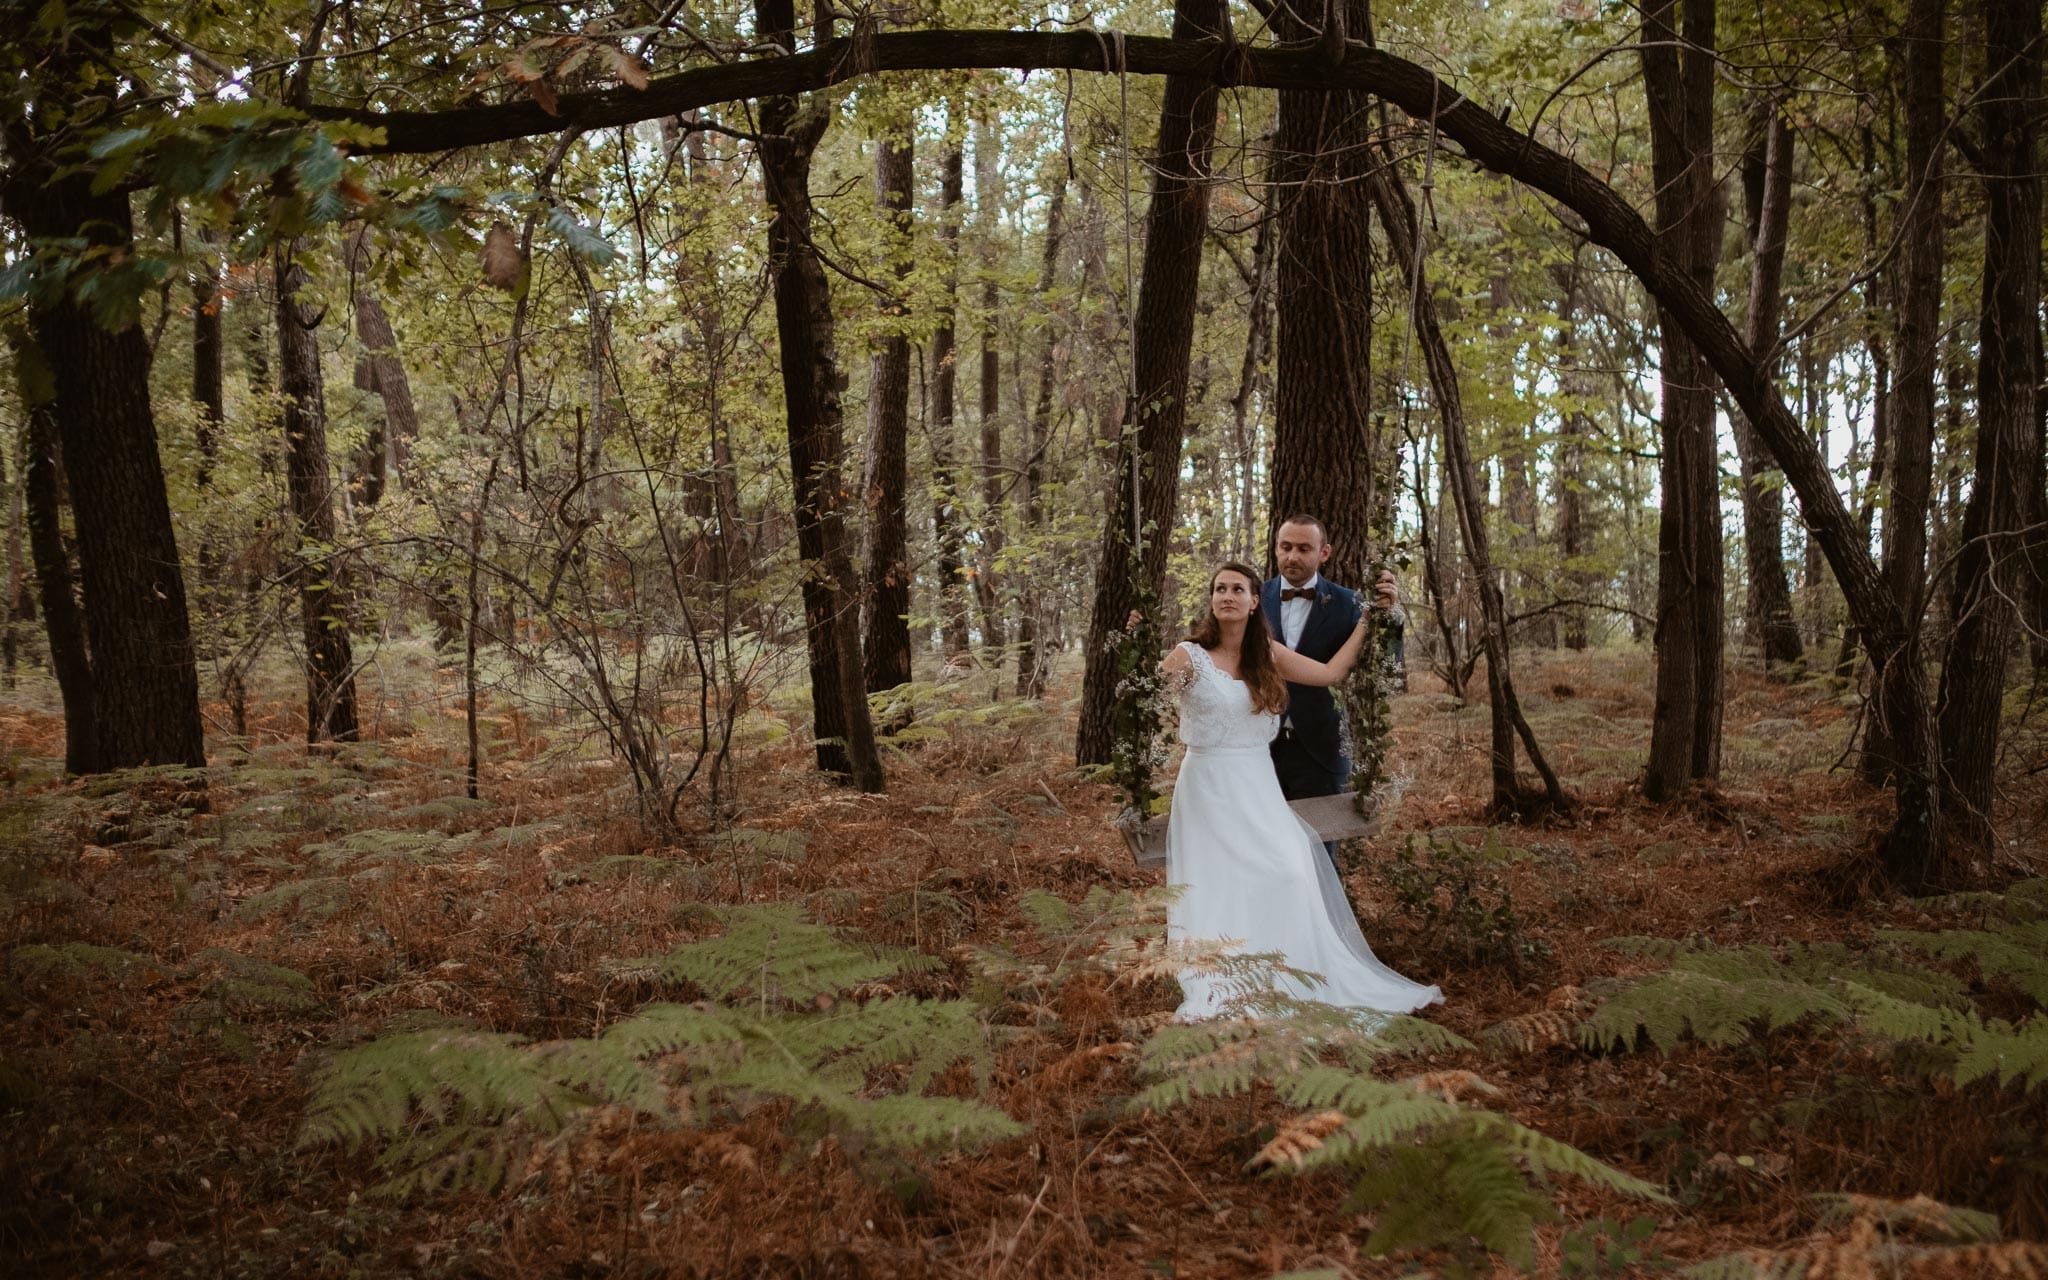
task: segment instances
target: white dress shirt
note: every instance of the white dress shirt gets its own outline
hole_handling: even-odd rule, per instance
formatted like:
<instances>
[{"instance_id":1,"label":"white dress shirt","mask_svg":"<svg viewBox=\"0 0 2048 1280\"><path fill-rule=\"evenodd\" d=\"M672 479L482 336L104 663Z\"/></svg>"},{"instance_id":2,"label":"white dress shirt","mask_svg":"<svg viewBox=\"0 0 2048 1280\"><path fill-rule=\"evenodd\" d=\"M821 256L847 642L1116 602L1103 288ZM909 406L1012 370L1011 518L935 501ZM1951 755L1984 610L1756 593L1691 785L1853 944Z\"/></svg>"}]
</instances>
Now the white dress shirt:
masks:
<instances>
[{"instance_id":1,"label":"white dress shirt","mask_svg":"<svg viewBox=\"0 0 2048 1280\"><path fill-rule=\"evenodd\" d=\"M1297 649L1314 601L1313 596L1282 601L1280 608L1280 626L1281 638L1288 648ZM1302 587L1313 592L1319 587L1320 579L1319 574L1312 574L1311 578ZM1283 590L1293 589L1293 585L1283 577L1281 581Z\"/></svg>"}]
</instances>

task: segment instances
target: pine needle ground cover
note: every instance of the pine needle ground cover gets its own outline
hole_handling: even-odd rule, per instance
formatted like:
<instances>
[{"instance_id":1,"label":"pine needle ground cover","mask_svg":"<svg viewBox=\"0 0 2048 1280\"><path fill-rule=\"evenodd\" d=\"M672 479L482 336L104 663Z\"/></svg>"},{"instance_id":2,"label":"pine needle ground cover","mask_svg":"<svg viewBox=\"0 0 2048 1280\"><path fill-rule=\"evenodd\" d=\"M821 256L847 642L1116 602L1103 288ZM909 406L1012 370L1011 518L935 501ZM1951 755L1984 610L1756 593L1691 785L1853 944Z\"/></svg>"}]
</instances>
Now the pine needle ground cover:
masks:
<instances>
[{"instance_id":1,"label":"pine needle ground cover","mask_svg":"<svg viewBox=\"0 0 2048 1280\"><path fill-rule=\"evenodd\" d=\"M1831 769L1854 713L1837 690L1736 679L1722 791L1686 806L1648 807L1627 787L1649 720L1641 657L1530 660L1529 710L1587 807L1572 826L1494 829L1483 821L1485 713L1422 689L1396 701L1392 767L1407 783L1390 835L1354 854L1347 881L1370 938L1390 964L1446 989L1431 1026L1359 1032L1298 1017L1273 1034L1184 1035L1161 1025L1176 998L1137 907L1153 888L1110 828L1116 793L1064 764L1072 689L1057 682L1046 709L988 702L985 681L932 691L889 754L890 794L859 797L816 780L797 690L771 699L747 745L736 811L659 844L644 834L620 769L565 725L502 702L486 708L483 800L463 799L460 698L429 662L386 662L363 744L308 758L290 675L275 672L246 746L206 770L64 784L54 777L62 733L37 690L0 706L7 789L0 820L0 1249L17 1275L1202 1276L1468 1274L1953 1275L2046 1274L2048 1154L2039 1074L2040 912L2031 890L1837 905L1881 803ZM2008 813L2016 877L2042 815ZM1446 1188L1438 1222L1392 1184Z\"/></svg>"}]
</instances>

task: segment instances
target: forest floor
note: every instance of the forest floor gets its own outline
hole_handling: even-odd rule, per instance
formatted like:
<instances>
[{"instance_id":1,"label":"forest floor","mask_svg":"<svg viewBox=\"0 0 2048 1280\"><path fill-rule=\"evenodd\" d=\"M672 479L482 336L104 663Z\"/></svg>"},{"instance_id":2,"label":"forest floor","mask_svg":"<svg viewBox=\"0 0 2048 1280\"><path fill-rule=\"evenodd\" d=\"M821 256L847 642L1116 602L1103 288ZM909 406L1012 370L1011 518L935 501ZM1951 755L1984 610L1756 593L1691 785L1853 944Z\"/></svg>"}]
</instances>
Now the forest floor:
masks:
<instances>
[{"instance_id":1,"label":"forest floor","mask_svg":"<svg viewBox=\"0 0 2048 1280\"><path fill-rule=\"evenodd\" d=\"M1444 1255L1366 1257L1372 1215L1348 1211L1341 1177L1249 1171L1248 1161L1290 1111L1264 1090L1152 1114L1120 1105L1138 1088L1134 1042L1175 1003L1171 982L1068 981L1038 1027L1001 1045L986 1098L1030 1128L1027 1136L923 1159L884 1178L831 1140L797 1136L779 1107L704 1111L692 1127L607 1130L499 1190L381 1196L370 1156L300 1142L313 1074L334 1050L437 1015L540 1040L591 1035L663 992L616 961L660 953L705 927L688 905L802 899L815 920L946 960L920 993L959 994L964 945L1030 947L1022 895L1150 886L1108 824L1117 796L1071 768L1071 687L1047 709L987 701L986 678L955 685L889 755L889 794L858 796L817 778L804 735L771 732L800 700L779 695L742 751L738 822L751 837L649 843L619 769L593 745L503 702L486 711L483 802L463 800L460 679L411 649L382 663L368 742L309 760L287 674L268 686L247 758L192 781L60 782L61 725L39 694L0 703L0 1130L0 1250L12 1274L482 1276L1265 1276L1298 1268L1377 1277L1444 1265ZM1654 1218L1648 1251L1682 1262L1809 1239L1815 1191L1931 1197L2000 1214L2009 1237L2048 1236L2040 1106L2023 1093L1943 1089L1894 1071L1868 1049L1795 1028L1732 1047L1592 1053L1564 1034L1589 985L1647 964L1602 942L1626 934L1740 945L1860 941L1882 927L1929 928L1923 905L1850 889L1888 804L1837 767L1854 718L1854 693L1732 674L1720 791L1681 805L1650 806L1631 787L1647 745L1651 680L1646 652L1531 656L1519 677L1537 734L1582 804L1571 820L1486 834L1485 706L1459 706L1424 675L1395 703L1394 769L1409 780L1389 833L1355 854L1346 881L1368 938L1391 966L1444 989L1429 1018L1483 1047L1425 1055L1401 1071L1472 1071L1500 1091L1485 1104L1665 1189L1669 1203L1646 1203L1565 1179L1552 1186L1560 1220L1537 1228L1537 1274L1598 1275L1565 1255L1593 1221ZM1459 844L1486 906L1512 899L1481 936L1402 897L1389 873L1409 835ZM1521 1046L1481 1033L1519 1017ZM2009 875L2040 848L2015 844Z\"/></svg>"}]
</instances>

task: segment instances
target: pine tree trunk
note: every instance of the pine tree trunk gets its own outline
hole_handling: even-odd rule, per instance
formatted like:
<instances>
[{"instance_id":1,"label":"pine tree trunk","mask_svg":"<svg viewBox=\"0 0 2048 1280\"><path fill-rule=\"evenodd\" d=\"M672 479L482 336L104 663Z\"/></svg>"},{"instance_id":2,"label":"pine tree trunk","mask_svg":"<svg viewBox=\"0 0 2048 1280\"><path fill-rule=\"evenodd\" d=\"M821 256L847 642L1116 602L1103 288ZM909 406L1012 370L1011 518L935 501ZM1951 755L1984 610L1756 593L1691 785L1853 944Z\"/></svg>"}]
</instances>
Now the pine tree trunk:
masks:
<instances>
[{"instance_id":1,"label":"pine tree trunk","mask_svg":"<svg viewBox=\"0 0 2048 1280\"><path fill-rule=\"evenodd\" d=\"M999 296L996 276L998 251L995 239L999 230L997 211L1001 201L999 140L996 129L985 126L977 132L977 204L983 225L979 398L980 489L979 548L974 584L983 623L983 643L990 662L1000 669L1008 647L1007 624L996 568L1005 547L1004 512L1004 471L1000 399Z\"/></svg>"},{"instance_id":2,"label":"pine tree trunk","mask_svg":"<svg viewBox=\"0 0 2048 1280\"><path fill-rule=\"evenodd\" d=\"M1045 456L1050 446L1060 338L1056 316L1048 314L1040 357L1038 386L1031 418L1031 433L1024 465L1025 506L1024 515L1025 534L1034 560L1042 554L1041 543L1047 531L1045 483ZM1021 698L1038 699L1044 696L1050 655L1044 650L1039 619L1043 590L1035 572L1020 601L1018 641L1019 662L1015 694ZM1064 229L1067 182L1063 171L1052 178L1038 291L1039 303L1050 312L1058 276Z\"/></svg>"},{"instance_id":3,"label":"pine tree trunk","mask_svg":"<svg viewBox=\"0 0 2048 1280\"><path fill-rule=\"evenodd\" d=\"M316 329L322 313L299 296L310 282L291 245L280 247L275 261L280 387L284 402L283 430L286 444L287 487L298 534L296 580L299 593L307 685L307 742L354 741L359 737L352 649L349 626L352 604L346 573L335 552L336 528L323 378Z\"/></svg>"},{"instance_id":4,"label":"pine tree trunk","mask_svg":"<svg viewBox=\"0 0 2048 1280\"><path fill-rule=\"evenodd\" d=\"M69 297L29 310L31 328L53 378L53 412L74 516L84 628L90 642L95 703L92 769L107 770L146 765L205 765L196 668L182 572L160 458L149 389L150 351L139 325L110 332ZM20 173L7 190L8 210L32 238L83 237L123 254L133 234L126 193L91 194L82 175L41 182Z\"/></svg>"},{"instance_id":5,"label":"pine tree trunk","mask_svg":"<svg viewBox=\"0 0 2048 1280\"><path fill-rule=\"evenodd\" d=\"M1656 694L1644 792L1651 800L1668 799L1719 771L1722 688L1722 564L1713 370L1675 313L1659 304L1662 423ZM1715 29L1715 0L1684 0L1684 53L1678 50L1677 0L1654 0L1646 9L1640 50L1649 105L1659 242L1699 289L1711 292L1720 243L1720 211L1716 201L1712 150Z\"/></svg>"},{"instance_id":6,"label":"pine tree trunk","mask_svg":"<svg viewBox=\"0 0 2048 1280\"><path fill-rule=\"evenodd\" d=\"M846 487L841 474L844 453L843 422L829 285L811 238L812 207L809 186L812 155L831 117L828 111L804 108L794 96L762 98L760 158L771 216L768 239L796 510L795 516L807 626L817 762L820 770L870 793L883 790L884 778L865 692L859 625L858 579L852 567L845 524ZM795 16L791 0L756 0L757 37L785 48L795 48Z\"/></svg>"},{"instance_id":7,"label":"pine tree trunk","mask_svg":"<svg viewBox=\"0 0 2048 1280\"><path fill-rule=\"evenodd\" d=\"M1979 848L1989 843L2004 681L2023 574L2021 521L2035 506L2028 487L2039 472L2037 402L2042 374L2038 310L2042 293L2041 229L2043 213L2039 161L2042 15L2038 0L1983 0L1988 77L1978 100L1982 124L1985 191L1985 263L1980 318L1977 443L1973 486L1963 525L1951 610L1955 628L1942 672L1938 707L1944 812L1958 841Z\"/></svg>"},{"instance_id":8,"label":"pine tree trunk","mask_svg":"<svg viewBox=\"0 0 2048 1280\"><path fill-rule=\"evenodd\" d=\"M1372 100L1363 92L1282 91L1279 95L1271 174L1278 225L1275 269L1277 325L1271 509L1264 533L1267 571L1276 572L1271 540L1282 520L1295 513L1315 516L1327 527L1334 550L1323 571L1330 580L1365 592L1375 577L1369 524L1382 460L1375 457L1370 398L1372 312L1371 199L1363 180L1374 164ZM1370 26L1367 0L1341 0L1337 6L1276 9L1276 32L1284 39L1306 39L1315 35L1304 19L1311 15L1361 34Z\"/></svg>"},{"instance_id":9,"label":"pine tree trunk","mask_svg":"<svg viewBox=\"0 0 2048 1280\"><path fill-rule=\"evenodd\" d=\"M946 154L942 173L939 234L945 274L939 326L933 338L930 449L932 455L935 534L939 550L938 564L942 651L948 667L965 661L970 647L966 598L969 589L955 460L958 351L956 333L959 227L964 190L964 152L957 143Z\"/></svg>"},{"instance_id":10,"label":"pine tree trunk","mask_svg":"<svg viewBox=\"0 0 2048 1280\"><path fill-rule=\"evenodd\" d=\"M1732 414L1739 459L1747 584L1746 620L1768 670L1800 664L1805 654L1792 611L1783 553L1783 478L1745 416ZM1760 111L1758 135L1742 168L1744 191L1750 215L1751 265L1744 340L1753 352L1762 353L1777 345L1782 309L1782 281L1792 189L1793 133L1774 101ZM1768 361L1775 378L1776 359Z\"/></svg>"},{"instance_id":11,"label":"pine tree trunk","mask_svg":"<svg viewBox=\"0 0 2048 1280\"><path fill-rule=\"evenodd\" d=\"M869 532L864 660L865 686L870 693L896 687L912 679L912 654L908 620L912 575L909 559L906 507L910 341L899 329L884 336L872 357L864 483ZM906 306L900 294L913 269L914 131L906 130L902 139L883 138L877 147L875 182L877 205L891 224L890 256L900 295L880 302L885 314L900 319Z\"/></svg>"},{"instance_id":12,"label":"pine tree trunk","mask_svg":"<svg viewBox=\"0 0 2048 1280\"><path fill-rule=\"evenodd\" d=\"M1208 226L1208 175L1217 122L1218 89L1212 82L1194 77L1168 77L1164 90L1145 227L1143 263L1133 327L1134 390L1115 452L1115 496L1098 551L1096 591L1091 606L1076 751L1077 764L1105 763L1110 759L1117 657L1110 643L1146 587L1156 595L1164 590L1168 534L1174 523L1203 246ZM1221 0L1177 0L1172 37L1187 40L1219 37L1228 30L1228 14ZM1131 554L1134 525L1149 526L1134 574Z\"/></svg>"}]
</instances>

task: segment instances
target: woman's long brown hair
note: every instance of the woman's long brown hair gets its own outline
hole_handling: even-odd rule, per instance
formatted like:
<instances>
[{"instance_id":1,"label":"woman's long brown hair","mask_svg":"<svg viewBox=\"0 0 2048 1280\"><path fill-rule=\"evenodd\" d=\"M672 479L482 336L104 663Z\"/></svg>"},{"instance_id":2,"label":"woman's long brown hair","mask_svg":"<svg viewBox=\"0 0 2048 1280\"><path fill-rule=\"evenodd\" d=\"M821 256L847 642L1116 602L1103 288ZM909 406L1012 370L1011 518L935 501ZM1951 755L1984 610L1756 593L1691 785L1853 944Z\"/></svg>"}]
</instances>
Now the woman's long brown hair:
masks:
<instances>
[{"instance_id":1,"label":"woman's long brown hair","mask_svg":"<svg viewBox=\"0 0 2048 1280\"><path fill-rule=\"evenodd\" d=\"M1233 572L1246 579L1252 590L1254 609L1248 618L1240 653L1238 676L1250 689L1254 712L1283 714L1288 704L1287 688L1272 657L1272 641L1264 618L1261 594L1262 580L1252 568L1240 562L1226 562L1212 573L1202 609L1190 631L1189 639L1207 650L1214 650L1221 642L1221 628L1208 603L1218 577L1225 572Z\"/></svg>"}]
</instances>

